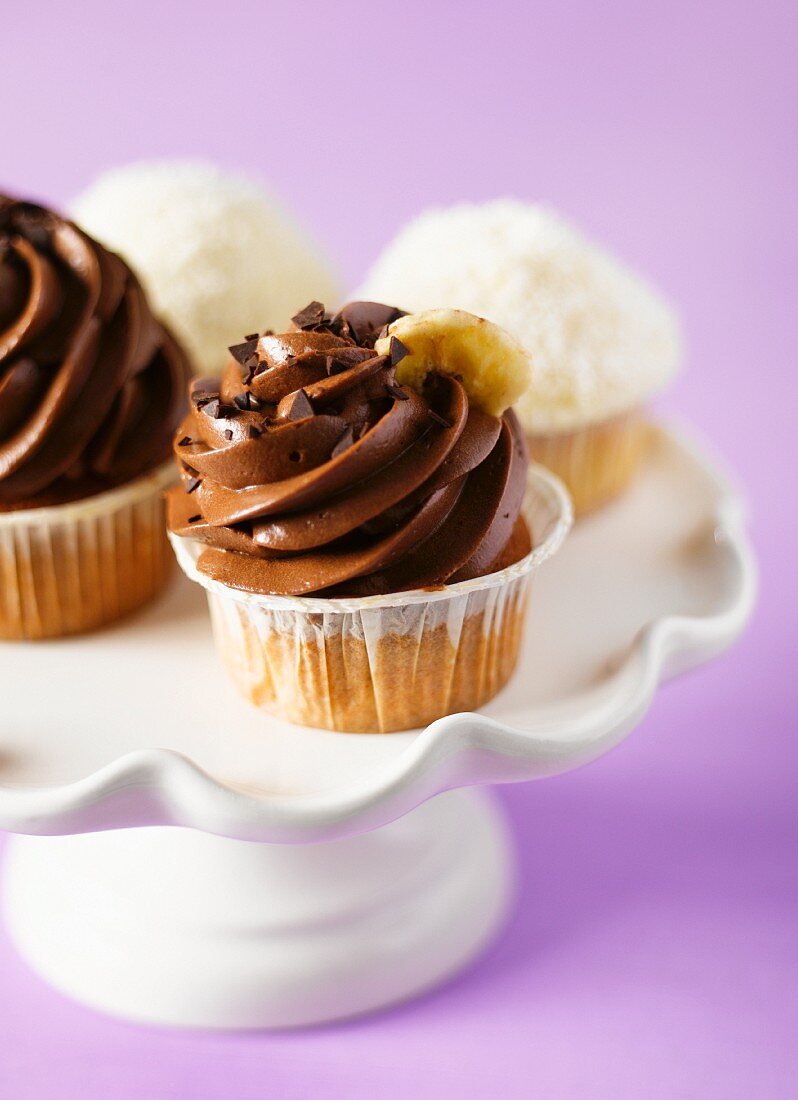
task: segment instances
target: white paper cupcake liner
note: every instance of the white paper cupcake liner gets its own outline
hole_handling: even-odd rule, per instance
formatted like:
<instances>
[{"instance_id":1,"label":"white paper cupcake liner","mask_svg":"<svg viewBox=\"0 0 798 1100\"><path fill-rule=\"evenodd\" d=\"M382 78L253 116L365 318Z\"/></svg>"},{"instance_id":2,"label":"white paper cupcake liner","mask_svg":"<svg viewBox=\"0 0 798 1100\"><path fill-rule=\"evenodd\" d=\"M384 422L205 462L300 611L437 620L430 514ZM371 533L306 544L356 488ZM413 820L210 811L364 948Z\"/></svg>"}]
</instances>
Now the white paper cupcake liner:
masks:
<instances>
[{"instance_id":1,"label":"white paper cupcake liner","mask_svg":"<svg viewBox=\"0 0 798 1100\"><path fill-rule=\"evenodd\" d=\"M172 559L165 533L164 489L176 479L172 461L126 485L89 498L56 506L0 513L0 638L17 640L56 637L90 630L105 625L142 606L160 591L168 576Z\"/></svg>"},{"instance_id":2,"label":"white paper cupcake liner","mask_svg":"<svg viewBox=\"0 0 798 1100\"><path fill-rule=\"evenodd\" d=\"M611 418L582 426L570 431L527 435L530 457L555 473L563 482L571 495L576 515L582 515L608 502L621 493L637 470L649 436L649 428L642 409L636 408Z\"/></svg>"},{"instance_id":3,"label":"white paper cupcake liner","mask_svg":"<svg viewBox=\"0 0 798 1100\"><path fill-rule=\"evenodd\" d=\"M537 465L530 470L524 512L534 537L532 553L500 572L430 591L421 590L350 599L256 595L232 589L201 574L195 566L203 544L171 535L181 569L207 590L217 648L239 690L257 706L296 724L350 732L384 732L421 727L448 713L477 708L493 696L509 680L518 656L530 582L535 570L559 548L572 523L571 503L560 481Z\"/></svg>"}]
</instances>

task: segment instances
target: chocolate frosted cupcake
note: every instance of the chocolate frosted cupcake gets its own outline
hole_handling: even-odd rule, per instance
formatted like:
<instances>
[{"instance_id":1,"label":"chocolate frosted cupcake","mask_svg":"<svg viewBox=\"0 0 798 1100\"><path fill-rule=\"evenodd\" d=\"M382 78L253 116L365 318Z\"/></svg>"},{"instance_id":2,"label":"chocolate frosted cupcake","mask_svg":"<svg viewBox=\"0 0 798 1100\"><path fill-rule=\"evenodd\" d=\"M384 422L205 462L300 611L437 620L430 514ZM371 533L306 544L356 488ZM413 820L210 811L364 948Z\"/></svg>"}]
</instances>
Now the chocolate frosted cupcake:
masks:
<instances>
[{"instance_id":1,"label":"chocolate frosted cupcake","mask_svg":"<svg viewBox=\"0 0 798 1100\"><path fill-rule=\"evenodd\" d=\"M219 647L239 687L257 704L300 724L352 731L386 731L420 726L453 711L479 707L507 681L517 658L533 542L522 509L529 465L523 435L509 405L527 383L526 353L500 329L468 314L440 310L412 317L375 303L352 303L333 317L315 302L295 317L293 332L250 337L237 348L221 381L199 380L192 385L190 412L180 428L175 448L184 482L169 493L168 521L180 562L208 590Z\"/></svg>"},{"instance_id":2,"label":"chocolate frosted cupcake","mask_svg":"<svg viewBox=\"0 0 798 1100\"><path fill-rule=\"evenodd\" d=\"M58 215L39 206L0 195L0 638L43 638L84 631L104 624L142 605L162 587L168 573L169 555L163 532L162 490L170 479L168 460L171 438L185 408L184 389L189 372L184 353L152 315L136 278L123 262Z\"/></svg>"}]
</instances>

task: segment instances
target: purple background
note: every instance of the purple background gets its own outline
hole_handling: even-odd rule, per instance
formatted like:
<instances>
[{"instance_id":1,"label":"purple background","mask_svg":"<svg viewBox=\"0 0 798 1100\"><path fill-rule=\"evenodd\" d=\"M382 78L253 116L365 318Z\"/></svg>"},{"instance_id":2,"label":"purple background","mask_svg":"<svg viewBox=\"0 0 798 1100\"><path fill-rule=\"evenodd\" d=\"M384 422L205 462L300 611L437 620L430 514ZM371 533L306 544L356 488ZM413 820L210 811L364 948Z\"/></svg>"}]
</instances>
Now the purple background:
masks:
<instances>
[{"instance_id":1,"label":"purple background","mask_svg":"<svg viewBox=\"0 0 798 1100\"><path fill-rule=\"evenodd\" d=\"M148 1L122 6L94 2L37 15L35 5L15 4L2 18L2 176L7 187L63 203L105 166L143 156L201 154L259 173L309 222L354 283L394 228L426 203L509 193L550 200L663 286L683 310L690 347L688 369L665 403L711 436L747 488L762 574L759 608L746 636L729 655L665 689L636 734L615 753L575 775L502 791L518 841L523 875L521 905L503 938L475 967L444 989L397 1011L342 1027L280 1036L180 1035L128 1027L65 1002L26 971L0 933L0 1096L89 1098L377 1096L783 1097L794 1093L796 997L796 830L795 520L796 300L795 9L791 3L448 3L276 5L165 5Z\"/></svg>"}]
</instances>

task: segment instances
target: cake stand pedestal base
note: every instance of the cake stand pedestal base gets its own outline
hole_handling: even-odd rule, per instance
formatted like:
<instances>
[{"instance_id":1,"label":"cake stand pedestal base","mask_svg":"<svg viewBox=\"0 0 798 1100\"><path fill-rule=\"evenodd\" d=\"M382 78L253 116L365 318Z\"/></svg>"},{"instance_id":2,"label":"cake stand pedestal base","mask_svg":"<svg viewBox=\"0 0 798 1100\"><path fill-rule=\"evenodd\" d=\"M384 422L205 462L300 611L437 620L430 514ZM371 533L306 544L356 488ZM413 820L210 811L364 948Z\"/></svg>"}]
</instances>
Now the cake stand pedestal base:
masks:
<instances>
[{"instance_id":1,"label":"cake stand pedestal base","mask_svg":"<svg viewBox=\"0 0 798 1100\"><path fill-rule=\"evenodd\" d=\"M59 837L17 836L9 846L5 867L4 900L7 926L20 953L45 980L77 1000L107 1013L147 1023L200 1028L279 1028L306 1025L364 1013L410 997L447 978L472 959L495 932L505 912L511 879L509 846L504 824L489 796L475 789L441 794L391 825L347 839L307 845L273 845L227 839L187 829L158 827Z\"/></svg>"}]
</instances>

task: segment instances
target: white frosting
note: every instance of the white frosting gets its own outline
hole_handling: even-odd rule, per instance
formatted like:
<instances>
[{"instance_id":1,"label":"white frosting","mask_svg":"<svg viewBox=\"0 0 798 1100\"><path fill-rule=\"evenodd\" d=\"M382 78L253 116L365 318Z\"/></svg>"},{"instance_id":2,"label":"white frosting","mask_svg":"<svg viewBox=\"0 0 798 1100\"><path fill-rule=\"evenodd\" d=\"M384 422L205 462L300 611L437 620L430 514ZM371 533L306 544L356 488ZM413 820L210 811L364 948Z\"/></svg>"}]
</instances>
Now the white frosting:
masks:
<instances>
[{"instance_id":1,"label":"white frosting","mask_svg":"<svg viewBox=\"0 0 798 1100\"><path fill-rule=\"evenodd\" d=\"M228 345L240 342L246 334L269 327L279 331L287 328L291 315L314 298L333 305L340 297L338 282L318 248L270 195L250 180L221 171L212 165L190 161L139 162L105 173L74 201L73 218L104 244L123 255L139 275L156 310L183 343L199 373L218 374L226 362Z\"/></svg>"},{"instance_id":2,"label":"white frosting","mask_svg":"<svg viewBox=\"0 0 798 1100\"><path fill-rule=\"evenodd\" d=\"M464 204L426 211L407 225L385 249L355 296L388 303L412 311L446 306L473 312L503 326L524 343L532 355L532 384L515 408L530 433L572 429L630 409L664 385L677 369L680 356L679 326L671 307L638 276L576 232L572 226L548 208L509 200L499 200L484 204Z\"/></svg>"}]
</instances>

